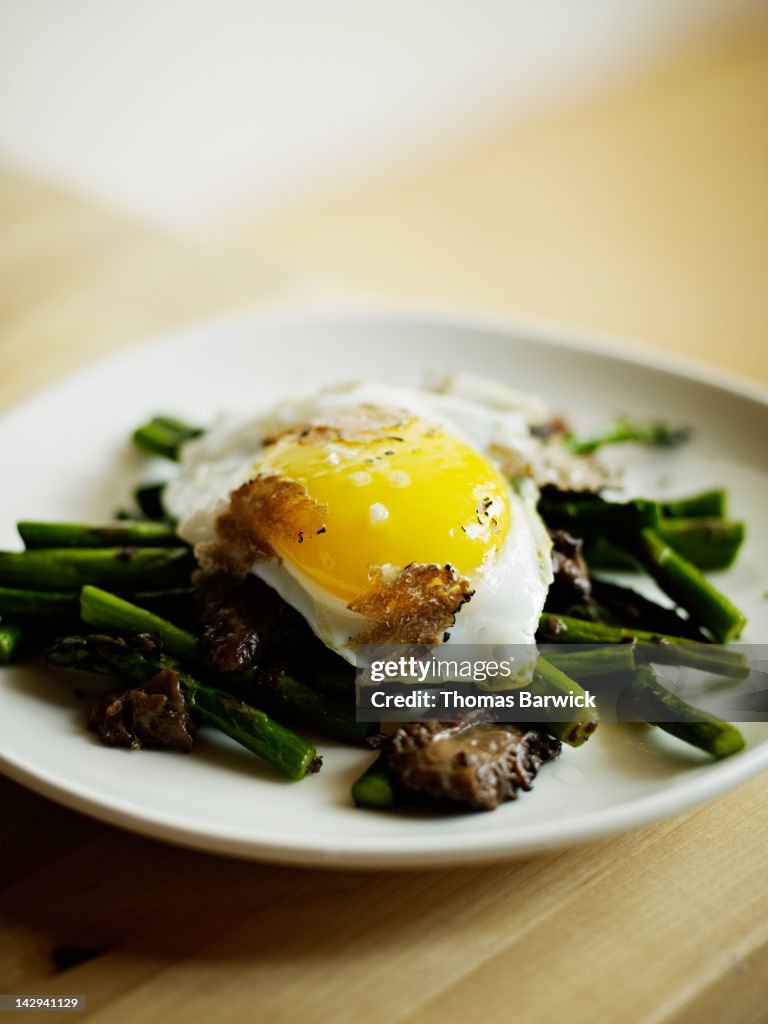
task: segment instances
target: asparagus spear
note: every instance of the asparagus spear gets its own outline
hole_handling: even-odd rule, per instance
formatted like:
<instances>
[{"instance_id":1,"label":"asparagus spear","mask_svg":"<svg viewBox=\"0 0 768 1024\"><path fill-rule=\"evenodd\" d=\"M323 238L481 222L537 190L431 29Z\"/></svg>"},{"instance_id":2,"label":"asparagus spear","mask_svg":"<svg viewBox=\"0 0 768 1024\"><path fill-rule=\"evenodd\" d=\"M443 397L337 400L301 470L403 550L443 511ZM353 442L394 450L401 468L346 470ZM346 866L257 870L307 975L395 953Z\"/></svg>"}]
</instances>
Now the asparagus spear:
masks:
<instances>
[{"instance_id":1,"label":"asparagus spear","mask_svg":"<svg viewBox=\"0 0 768 1024\"><path fill-rule=\"evenodd\" d=\"M136 521L122 521L116 524L100 526L86 525L74 523L57 523L24 521L17 524L18 531L27 549L138 547L154 547L177 546L181 544L172 527L163 523Z\"/></svg>"},{"instance_id":2,"label":"asparagus spear","mask_svg":"<svg viewBox=\"0 0 768 1024\"><path fill-rule=\"evenodd\" d=\"M14 661L20 651L23 641L23 632L18 626L3 622L0 625L0 665L7 665Z\"/></svg>"},{"instance_id":3,"label":"asparagus spear","mask_svg":"<svg viewBox=\"0 0 768 1024\"><path fill-rule=\"evenodd\" d=\"M562 653L548 651L545 656L549 663L576 680L588 679L610 674L629 671L635 667L634 645L630 644L618 644Z\"/></svg>"},{"instance_id":4,"label":"asparagus spear","mask_svg":"<svg viewBox=\"0 0 768 1024\"><path fill-rule=\"evenodd\" d=\"M162 589L187 585L196 564L193 556L188 548L174 547L119 548L55 548L18 552L0 552L0 585L13 587L59 591L77 589L86 584L109 586L126 591Z\"/></svg>"},{"instance_id":5,"label":"asparagus spear","mask_svg":"<svg viewBox=\"0 0 768 1024\"><path fill-rule=\"evenodd\" d=\"M687 519L695 517L724 518L726 514L726 492L722 489L713 489L688 497L666 501L661 505L663 517Z\"/></svg>"},{"instance_id":6,"label":"asparagus spear","mask_svg":"<svg viewBox=\"0 0 768 1024\"><path fill-rule=\"evenodd\" d=\"M591 436L579 438L569 433L564 439L566 444L573 453L580 455L591 454L599 448L607 445L626 442L632 442L655 446L676 447L686 442L690 436L690 430L684 427L674 426L664 421L653 420L645 421L621 418L608 425L607 427Z\"/></svg>"},{"instance_id":7,"label":"asparagus spear","mask_svg":"<svg viewBox=\"0 0 768 1024\"><path fill-rule=\"evenodd\" d=\"M540 728L572 746L581 746L596 728L600 718L592 708L572 708L572 716L566 720L548 719L540 724ZM545 657L540 656L537 660L532 683L526 689L535 696L567 696L571 694L578 696L584 695L583 688Z\"/></svg>"},{"instance_id":8,"label":"asparagus spear","mask_svg":"<svg viewBox=\"0 0 768 1024\"><path fill-rule=\"evenodd\" d=\"M8 616L15 620L53 626L65 622L77 621L80 616L80 595L76 592L39 591L14 588L0 587L0 616ZM179 619L188 619L191 610L192 592L190 588L173 588L168 590L140 592L131 595L136 603L148 611Z\"/></svg>"},{"instance_id":9,"label":"asparagus spear","mask_svg":"<svg viewBox=\"0 0 768 1024\"><path fill-rule=\"evenodd\" d=\"M81 615L84 621L95 628L119 634L135 635L147 633L158 637L165 651L185 666L206 678L214 678L219 686L245 697L256 696L273 713L312 727L335 738L359 741L376 730L374 723L357 723L351 701L345 702L328 695L316 693L285 676L275 688L262 685L254 672L247 671L223 673L213 669L193 634L142 608L96 587L85 586L81 595Z\"/></svg>"},{"instance_id":10,"label":"asparagus spear","mask_svg":"<svg viewBox=\"0 0 768 1024\"><path fill-rule=\"evenodd\" d=\"M315 674L312 684L315 691L340 699L354 701L356 692L355 675L355 669L345 664L340 667L327 665L318 669Z\"/></svg>"},{"instance_id":11,"label":"asparagus spear","mask_svg":"<svg viewBox=\"0 0 768 1024\"><path fill-rule=\"evenodd\" d=\"M211 673L211 666L193 634L150 611L97 587L88 585L82 588L80 599L80 610L83 621L100 630L126 635L149 634L157 637L161 643L163 650L193 670Z\"/></svg>"},{"instance_id":12,"label":"asparagus spear","mask_svg":"<svg viewBox=\"0 0 768 1024\"><path fill-rule=\"evenodd\" d=\"M391 776L381 755L353 783L351 791L354 802L357 806L372 809L391 809L395 803L395 793Z\"/></svg>"},{"instance_id":13,"label":"asparagus spear","mask_svg":"<svg viewBox=\"0 0 768 1024\"><path fill-rule=\"evenodd\" d=\"M750 670L745 656L742 652L708 644L700 644L685 637L670 636L629 627L619 627L578 619L568 616L545 613L539 620L538 639L552 643L601 645L608 644L639 644L644 646L634 653L655 661L676 664L682 664L722 676L742 679L748 677Z\"/></svg>"},{"instance_id":14,"label":"asparagus spear","mask_svg":"<svg viewBox=\"0 0 768 1024\"><path fill-rule=\"evenodd\" d=\"M677 518L662 517L656 527L657 533L675 550L699 569L710 570L724 569L732 564L743 542L745 532L744 523L710 518ZM604 535L586 537L585 556L590 567L627 570L631 571L637 568L636 562L625 552Z\"/></svg>"},{"instance_id":15,"label":"asparagus spear","mask_svg":"<svg viewBox=\"0 0 768 1024\"><path fill-rule=\"evenodd\" d=\"M182 587L156 591L138 591L131 595L131 600L138 606L180 626L194 624L194 590L190 587Z\"/></svg>"},{"instance_id":16,"label":"asparagus spear","mask_svg":"<svg viewBox=\"0 0 768 1024\"><path fill-rule=\"evenodd\" d=\"M32 620L44 623L52 623L69 619L76 620L78 616L79 604L77 593L27 590L0 586L0 615L7 615L25 622Z\"/></svg>"},{"instance_id":17,"label":"asparagus spear","mask_svg":"<svg viewBox=\"0 0 768 1024\"><path fill-rule=\"evenodd\" d=\"M727 568L732 564L743 542L745 534L744 522L705 518L663 518L657 528L658 535L680 555L698 568L711 570Z\"/></svg>"},{"instance_id":18,"label":"asparagus spear","mask_svg":"<svg viewBox=\"0 0 768 1024\"><path fill-rule=\"evenodd\" d=\"M639 499L623 503L609 502L597 495L563 494L546 488L539 501L539 511L549 527L568 529L587 539L587 558L590 564L621 568L631 567L631 561L623 550L625 537L638 529L653 528L674 548L700 568L724 568L731 564L743 540L745 527L740 522L727 522L717 518L716 510L724 508L724 493L720 491L710 492L663 506L655 502ZM703 509L711 509L713 513L705 518L702 514Z\"/></svg>"},{"instance_id":19,"label":"asparagus spear","mask_svg":"<svg viewBox=\"0 0 768 1024\"><path fill-rule=\"evenodd\" d=\"M212 725L276 767L290 778L297 780L317 768L317 753L313 745L273 720L265 713L228 694L200 681L184 670L176 660L160 653L151 643L143 643L143 650L120 639L106 636L75 636L58 641L47 651L47 661L58 666L114 675L130 683L143 683L165 667L177 674L190 707L206 723Z\"/></svg>"},{"instance_id":20,"label":"asparagus spear","mask_svg":"<svg viewBox=\"0 0 768 1024\"><path fill-rule=\"evenodd\" d=\"M621 627L637 627L651 632L684 637L700 643L707 643L708 639L699 628L680 615L675 608L662 606L631 589L604 580L593 576L591 593L598 609L598 615L594 621L601 621ZM577 617L594 618L590 615L583 616L575 611L569 609L569 613Z\"/></svg>"},{"instance_id":21,"label":"asparagus spear","mask_svg":"<svg viewBox=\"0 0 768 1024\"><path fill-rule=\"evenodd\" d=\"M276 686L265 687L259 690L260 701L272 714L309 729L318 729L327 735L345 742L360 743L377 730L376 723L358 722L352 712L354 706L352 696L344 700L317 692L288 676L284 676Z\"/></svg>"},{"instance_id":22,"label":"asparagus spear","mask_svg":"<svg viewBox=\"0 0 768 1024\"><path fill-rule=\"evenodd\" d=\"M636 668L627 687L622 695L628 707L646 721L720 759L731 755L743 749L745 745L744 738L736 726L722 721L706 712L696 709L669 691L662 685L651 667L644 665Z\"/></svg>"},{"instance_id":23,"label":"asparagus spear","mask_svg":"<svg viewBox=\"0 0 768 1024\"><path fill-rule=\"evenodd\" d=\"M745 616L699 572L697 568L678 554L654 530L644 529L627 542L631 553L675 603L688 611L693 621L707 629L718 642L726 643L739 635L746 622Z\"/></svg>"},{"instance_id":24,"label":"asparagus spear","mask_svg":"<svg viewBox=\"0 0 768 1024\"><path fill-rule=\"evenodd\" d=\"M537 638L552 643L577 644L605 644L658 643L665 642L684 645L693 642L681 637L674 637L628 627L616 627L605 623L579 619L561 614L545 613L540 617Z\"/></svg>"},{"instance_id":25,"label":"asparagus spear","mask_svg":"<svg viewBox=\"0 0 768 1024\"><path fill-rule=\"evenodd\" d=\"M269 717L266 713L251 706L227 693L209 686L200 684L182 669L176 668L181 684L186 688L191 706L200 716L204 722L217 728L233 739L276 767L291 779L299 780L309 773L319 769L320 761L315 746L292 731Z\"/></svg>"},{"instance_id":26,"label":"asparagus spear","mask_svg":"<svg viewBox=\"0 0 768 1024\"><path fill-rule=\"evenodd\" d=\"M148 520L169 520L163 504L163 495L165 487L164 483L142 485L134 491L134 497L141 512Z\"/></svg>"},{"instance_id":27,"label":"asparagus spear","mask_svg":"<svg viewBox=\"0 0 768 1024\"><path fill-rule=\"evenodd\" d=\"M127 641L123 638L97 634L84 635L78 634L57 638L45 651L46 662L57 667L75 669L108 676L114 676L126 682L142 684L159 671L159 659L162 648L151 637L143 636L135 640Z\"/></svg>"},{"instance_id":28,"label":"asparagus spear","mask_svg":"<svg viewBox=\"0 0 768 1024\"><path fill-rule=\"evenodd\" d=\"M616 506L599 498L552 500L548 499L541 507L545 520L553 525L569 525L579 531L594 532L600 527L615 545L633 556L675 602L688 611L693 621L708 630L718 642L725 642L738 636L746 621L741 612L723 595L701 575L697 568L674 551L654 529L640 525L638 512L658 514L656 503L634 502ZM627 513L634 508L636 522ZM618 514L618 509L624 509L623 517Z\"/></svg>"},{"instance_id":29,"label":"asparagus spear","mask_svg":"<svg viewBox=\"0 0 768 1024\"><path fill-rule=\"evenodd\" d=\"M656 502L643 499L635 499L624 503L610 502L597 495L560 494L549 489L543 492L538 504L539 513L549 527L570 529L580 536L586 533L629 533L648 526L655 527L659 521L659 507Z\"/></svg>"},{"instance_id":30,"label":"asparagus spear","mask_svg":"<svg viewBox=\"0 0 768 1024\"><path fill-rule=\"evenodd\" d=\"M175 417L163 416L156 416L135 430L133 435L133 439L136 445L151 454L158 455L173 460L178 460L181 445L185 442L202 434L201 428L190 425Z\"/></svg>"}]
</instances>

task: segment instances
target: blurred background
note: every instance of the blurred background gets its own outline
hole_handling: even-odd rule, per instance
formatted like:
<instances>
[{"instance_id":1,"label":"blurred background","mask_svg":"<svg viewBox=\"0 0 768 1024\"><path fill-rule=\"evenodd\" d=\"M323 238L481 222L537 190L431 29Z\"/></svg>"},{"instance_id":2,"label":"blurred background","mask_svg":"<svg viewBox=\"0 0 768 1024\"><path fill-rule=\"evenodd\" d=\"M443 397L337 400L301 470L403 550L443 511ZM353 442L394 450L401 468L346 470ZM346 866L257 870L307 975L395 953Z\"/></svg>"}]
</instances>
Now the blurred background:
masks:
<instances>
[{"instance_id":1,"label":"blurred background","mask_svg":"<svg viewBox=\"0 0 768 1024\"><path fill-rule=\"evenodd\" d=\"M391 0L386 4L301 0L0 0L0 267L4 274L5 342L65 345L76 327L82 353L145 330L214 309L294 295L343 296L458 306L554 320L628 334L768 379L768 0ZM100 315L92 295L85 314L72 312L98 279L110 317Z\"/></svg>"}]
</instances>

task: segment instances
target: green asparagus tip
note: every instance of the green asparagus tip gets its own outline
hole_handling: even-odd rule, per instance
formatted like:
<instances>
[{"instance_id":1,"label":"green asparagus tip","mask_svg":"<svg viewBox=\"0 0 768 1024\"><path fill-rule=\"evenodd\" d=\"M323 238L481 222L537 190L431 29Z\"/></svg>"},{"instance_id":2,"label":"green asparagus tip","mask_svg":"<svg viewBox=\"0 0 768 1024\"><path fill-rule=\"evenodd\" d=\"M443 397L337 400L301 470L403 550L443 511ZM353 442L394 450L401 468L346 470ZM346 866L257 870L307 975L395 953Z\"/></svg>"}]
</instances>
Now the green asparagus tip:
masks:
<instances>
[{"instance_id":1,"label":"green asparagus tip","mask_svg":"<svg viewBox=\"0 0 768 1024\"><path fill-rule=\"evenodd\" d=\"M133 434L133 441L140 448L150 454L157 455L172 460L178 460L181 446L187 441L198 436L202 433L201 428L186 423L178 418L167 416L157 416L136 429Z\"/></svg>"},{"instance_id":2,"label":"green asparagus tip","mask_svg":"<svg viewBox=\"0 0 768 1024\"><path fill-rule=\"evenodd\" d=\"M653 446L675 447L687 442L690 437L690 428L672 425L666 422L654 420L644 421L622 418L610 424L593 436L578 438L572 434L566 435L565 442L572 452L579 455L591 454L601 447L612 444L630 442Z\"/></svg>"},{"instance_id":3,"label":"green asparagus tip","mask_svg":"<svg viewBox=\"0 0 768 1024\"><path fill-rule=\"evenodd\" d=\"M727 496L725 490L721 488L717 488L690 496L666 501L662 505L662 512L665 517L686 519L700 517L717 519L726 517L727 507Z\"/></svg>"}]
</instances>

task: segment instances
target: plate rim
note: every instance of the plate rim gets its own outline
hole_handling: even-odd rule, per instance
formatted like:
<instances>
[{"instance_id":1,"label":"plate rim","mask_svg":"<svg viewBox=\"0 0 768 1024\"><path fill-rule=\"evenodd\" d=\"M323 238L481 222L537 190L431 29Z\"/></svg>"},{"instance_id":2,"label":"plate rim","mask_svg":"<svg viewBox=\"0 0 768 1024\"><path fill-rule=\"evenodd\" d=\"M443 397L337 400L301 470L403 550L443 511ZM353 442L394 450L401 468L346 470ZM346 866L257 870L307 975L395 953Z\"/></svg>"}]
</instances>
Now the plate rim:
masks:
<instances>
[{"instance_id":1,"label":"plate rim","mask_svg":"<svg viewBox=\"0 0 768 1024\"><path fill-rule=\"evenodd\" d=\"M768 385L732 369L714 364L694 355L672 351L629 334L540 317L479 311L459 305L434 305L419 303L377 303L375 299L359 304L347 301L333 304L287 303L243 307L190 320L171 327L140 335L110 352L104 353L21 395L18 399L0 408L0 420L21 410L25 405L45 398L48 392L57 390L84 374L95 372L113 362L127 360L141 351L162 344L178 343L189 336L248 323L280 325L320 319L369 322L380 320L488 331L510 335L529 334L530 340L551 347L603 356L631 365L659 370L768 406Z\"/></svg>"},{"instance_id":2,"label":"plate rim","mask_svg":"<svg viewBox=\"0 0 768 1024\"><path fill-rule=\"evenodd\" d=\"M403 848L403 837L376 838L378 848L372 851L370 840L346 836L340 842L331 835L319 832L300 841L273 833L270 839L256 840L244 830L211 831L165 821L156 812L138 809L114 796L108 804L81 786L63 786L44 771L29 769L12 757L0 753L0 770L8 777L44 797L97 820L148 838L168 842L187 848L242 859L299 867L342 869L400 869L459 866L506 860L600 840L701 807L768 768L768 739L752 750L710 767L707 773L667 792L655 793L594 812L587 812L566 830L555 820L529 827L536 835L522 842L516 841L514 825L501 831L455 836L419 836L419 849Z\"/></svg>"}]
</instances>

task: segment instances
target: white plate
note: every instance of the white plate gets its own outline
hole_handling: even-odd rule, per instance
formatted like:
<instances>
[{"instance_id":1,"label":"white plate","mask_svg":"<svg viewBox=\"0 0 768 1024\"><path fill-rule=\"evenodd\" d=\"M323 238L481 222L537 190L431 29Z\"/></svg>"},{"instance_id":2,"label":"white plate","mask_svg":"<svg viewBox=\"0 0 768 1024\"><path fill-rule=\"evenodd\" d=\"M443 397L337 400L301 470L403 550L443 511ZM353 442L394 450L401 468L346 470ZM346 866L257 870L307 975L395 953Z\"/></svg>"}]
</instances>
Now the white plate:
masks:
<instances>
[{"instance_id":1,"label":"white plate","mask_svg":"<svg viewBox=\"0 0 768 1024\"><path fill-rule=\"evenodd\" d=\"M375 313L368 315L251 314L198 325L126 352L63 381L12 411L0 423L0 545L18 546L13 524L20 518L104 518L124 500L146 467L127 441L132 428L153 411L172 411L203 423L222 407L252 403L255 410L285 394L357 376L418 384L426 371L466 370L497 377L534 392L586 423L621 412L675 417L697 428L692 445L676 453L624 453L632 483L644 492L681 494L721 483L729 488L733 513L749 523L748 540L736 567L719 578L724 589L751 617L745 640L760 641L767 633L768 495L768 396L718 372L623 346L621 351L540 329ZM53 799L117 825L198 848L296 864L366 866L423 865L478 861L571 843L645 823L703 801L768 767L768 724L747 725L748 748L738 756L716 765L683 744L641 727L602 726L583 749L566 750L559 761L543 770L532 792L490 814L416 816L359 811L350 805L349 786L368 760L364 751L323 743L324 770L298 784L285 782L237 746L206 734L191 757L162 752L129 753L100 747L83 728L84 704L74 694L81 677L16 667L0 673L0 764L5 773Z\"/></svg>"}]
</instances>

